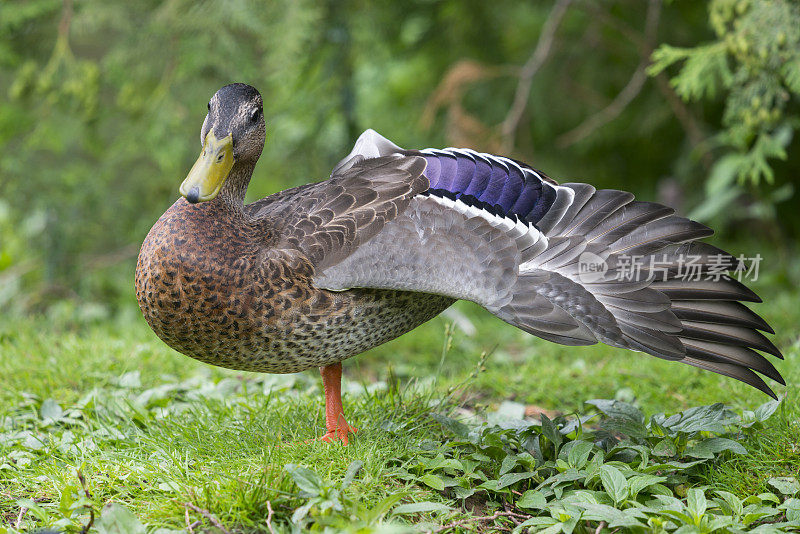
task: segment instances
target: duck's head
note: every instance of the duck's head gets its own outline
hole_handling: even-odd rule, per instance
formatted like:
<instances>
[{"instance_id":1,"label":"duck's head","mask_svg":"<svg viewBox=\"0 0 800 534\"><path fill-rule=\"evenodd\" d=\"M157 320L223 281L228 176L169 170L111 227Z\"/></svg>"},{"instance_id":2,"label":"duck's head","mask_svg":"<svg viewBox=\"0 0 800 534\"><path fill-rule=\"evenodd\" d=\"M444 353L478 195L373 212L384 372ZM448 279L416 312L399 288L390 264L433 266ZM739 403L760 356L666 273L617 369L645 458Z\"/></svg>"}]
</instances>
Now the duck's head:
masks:
<instances>
[{"instance_id":1,"label":"duck's head","mask_svg":"<svg viewBox=\"0 0 800 534\"><path fill-rule=\"evenodd\" d=\"M208 103L208 111L201 130L202 152L180 187L180 193L191 203L213 200L220 192L229 176L236 167L245 168L248 182L252 168L262 152L266 136L262 97L256 89L244 83L234 83L223 87L217 91ZM245 190L248 183L243 183Z\"/></svg>"}]
</instances>

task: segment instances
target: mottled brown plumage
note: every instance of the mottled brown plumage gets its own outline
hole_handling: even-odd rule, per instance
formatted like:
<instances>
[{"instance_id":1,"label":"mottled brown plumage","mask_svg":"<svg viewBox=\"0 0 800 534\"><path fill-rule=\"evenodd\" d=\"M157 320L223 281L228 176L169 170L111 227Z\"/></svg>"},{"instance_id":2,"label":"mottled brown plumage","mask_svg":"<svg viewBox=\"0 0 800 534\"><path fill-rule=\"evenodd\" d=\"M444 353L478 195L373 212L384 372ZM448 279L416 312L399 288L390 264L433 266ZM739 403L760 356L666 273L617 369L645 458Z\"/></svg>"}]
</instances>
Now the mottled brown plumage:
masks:
<instances>
[{"instance_id":1,"label":"mottled brown plumage","mask_svg":"<svg viewBox=\"0 0 800 534\"><path fill-rule=\"evenodd\" d=\"M316 288L311 279L320 266L334 263L341 253L378 230L408 204L409 198L427 186L418 163L398 158L371 159L328 181L287 190L240 209L222 197L195 206L180 198L154 225L143 244L136 269L136 295L145 318L157 335L175 350L207 363L235 369L285 374L336 363L396 337L437 315L454 301L438 295L374 289L354 289L338 292Z\"/></svg>"}]
</instances>

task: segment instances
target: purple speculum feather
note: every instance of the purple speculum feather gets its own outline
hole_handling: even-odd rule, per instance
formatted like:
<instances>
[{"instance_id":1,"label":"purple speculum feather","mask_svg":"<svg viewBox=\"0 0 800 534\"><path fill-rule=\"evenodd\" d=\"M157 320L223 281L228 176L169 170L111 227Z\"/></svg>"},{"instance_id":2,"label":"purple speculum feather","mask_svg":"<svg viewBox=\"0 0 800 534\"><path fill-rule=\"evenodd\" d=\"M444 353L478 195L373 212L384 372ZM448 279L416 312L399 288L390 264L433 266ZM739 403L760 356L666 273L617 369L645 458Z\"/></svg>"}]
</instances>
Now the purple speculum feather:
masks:
<instances>
[{"instance_id":1,"label":"purple speculum feather","mask_svg":"<svg viewBox=\"0 0 800 534\"><path fill-rule=\"evenodd\" d=\"M514 216L533 224L539 221L555 201L555 191L552 187L544 186L541 179L532 170L523 168L512 161L465 151L454 151L430 150L420 154L427 159L426 175L430 182L430 193L454 198L458 198L501 215Z\"/></svg>"}]
</instances>

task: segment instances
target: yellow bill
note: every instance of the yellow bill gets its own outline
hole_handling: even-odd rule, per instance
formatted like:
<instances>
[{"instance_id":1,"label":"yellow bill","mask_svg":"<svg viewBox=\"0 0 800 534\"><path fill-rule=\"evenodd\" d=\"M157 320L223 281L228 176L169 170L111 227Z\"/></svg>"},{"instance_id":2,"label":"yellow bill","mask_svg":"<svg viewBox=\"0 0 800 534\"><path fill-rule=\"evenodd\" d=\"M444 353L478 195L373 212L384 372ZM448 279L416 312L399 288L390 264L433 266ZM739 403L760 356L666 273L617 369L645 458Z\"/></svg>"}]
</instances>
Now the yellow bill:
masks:
<instances>
[{"instance_id":1,"label":"yellow bill","mask_svg":"<svg viewBox=\"0 0 800 534\"><path fill-rule=\"evenodd\" d=\"M232 134L230 134L222 139L217 139L212 128L206 136L201 154L193 166L188 175L179 188L180 194L186 198L190 203L204 202L214 199L221 189L234 163Z\"/></svg>"}]
</instances>

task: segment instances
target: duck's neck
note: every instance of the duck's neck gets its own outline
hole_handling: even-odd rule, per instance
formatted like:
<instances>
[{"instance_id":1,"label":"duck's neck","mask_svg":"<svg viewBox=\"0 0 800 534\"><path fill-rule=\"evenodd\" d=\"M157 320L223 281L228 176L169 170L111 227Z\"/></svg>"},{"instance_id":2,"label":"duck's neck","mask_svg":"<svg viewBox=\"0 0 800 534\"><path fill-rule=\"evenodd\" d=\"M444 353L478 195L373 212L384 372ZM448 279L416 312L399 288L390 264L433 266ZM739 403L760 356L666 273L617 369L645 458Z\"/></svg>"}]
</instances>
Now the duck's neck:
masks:
<instances>
[{"instance_id":1,"label":"duck's neck","mask_svg":"<svg viewBox=\"0 0 800 534\"><path fill-rule=\"evenodd\" d=\"M243 211L245 195L255 166L255 161L243 161L237 163L232 167L231 171L217 197L213 202L217 203L221 203L236 211Z\"/></svg>"}]
</instances>

